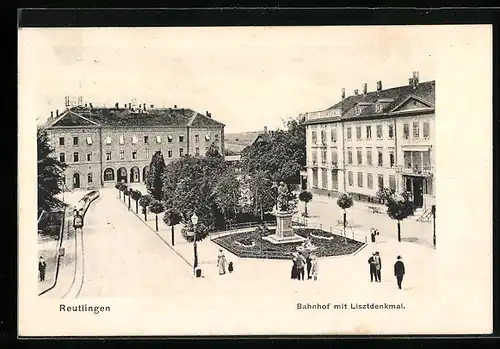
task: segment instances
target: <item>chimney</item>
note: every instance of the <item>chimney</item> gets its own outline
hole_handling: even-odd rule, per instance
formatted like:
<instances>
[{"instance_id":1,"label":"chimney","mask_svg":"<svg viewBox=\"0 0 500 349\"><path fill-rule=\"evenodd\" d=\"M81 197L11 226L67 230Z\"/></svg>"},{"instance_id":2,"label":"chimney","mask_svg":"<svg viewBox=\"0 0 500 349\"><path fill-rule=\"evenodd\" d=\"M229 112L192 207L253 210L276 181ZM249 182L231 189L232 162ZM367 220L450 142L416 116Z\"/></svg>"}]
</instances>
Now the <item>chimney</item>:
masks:
<instances>
[{"instance_id":1,"label":"chimney","mask_svg":"<svg viewBox=\"0 0 500 349\"><path fill-rule=\"evenodd\" d=\"M382 81L377 81L377 91L381 91L382 89Z\"/></svg>"},{"instance_id":2,"label":"chimney","mask_svg":"<svg viewBox=\"0 0 500 349\"><path fill-rule=\"evenodd\" d=\"M153 109L154 107L153 103L152 105L151 103L150 108Z\"/></svg>"},{"instance_id":3,"label":"chimney","mask_svg":"<svg viewBox=\"0 0 500 349\"><path fill-rule=\"evenodd\" d=\"M268 133L267 126L264 126L264 134L267 134Z\"/></svg>"},{"instance_id":4,"label":"chimney","mask_svg":"<svg viewBox=\"0 0 500 349\"><path fill-rule=\"evenodd\" d=\"M118 109L119 109L119 103L115 103L115 108Z\"/></svg>"},{"instance_id":5,"label":"chimney","mask_svg":"<svg viewBox=\"0 0 500 349\"><path fill-rule=\"evenodd\" d=\"M342 93L341 98L344 99L345 97L345 88L342 88Z\"/></svg>"},{"instance_id":6,"label":"chimney","mask_svg":"<svg viewBox=\"0 0 500 349\"><path fill-rule=\"evenodd\" d=\"M92 103L89 103L90 109L93 109L93 107Z\"/></svg>"},{"instance_id":7,"label":"chimney","mask_svg":"<svg viewBox=\"0 0 500 349\"><path fill-rule=\"evenodd\" d=\"M60 116L59 115L58 109L56 109L56 117Z\"/></svg>"},{"instance_id":8,"label":"chimney","mask_svg":"<svg viewBox=\"0 0 500 349\"><path fill-rule=\"evenodd\" d=\"M413 82L413 78L409 78L409 86L413 86L414 85Z\"/></svg>"},{"instance_id":9,"label":"chimney","mask_svg":"<svg viewBox=\"0 0 500 349\"><path fill-rule=\"evenodd\" d=\"M88 105L86 104L88 103L85 103L85 107L86 109Z\"/></svg>"},{"instance_id":10,"label":"chimney","mask_svg":"<svg viewBox=\"0 0 500 349\"><path fill-rule=\"evenodd\" d=\"M143 103L143 109L146 110L146 103Z\"/></svg>"},{"instance_id":11,"label":"chimney","mask_svg":"<svg viewBox=\"0 0 500 349\"><path fill-rule=\"evenodd\" d=\"M177 109L177 105L174 105L174 109Z\"/></svg>"},{"instance_id":12,"label":"chimney","mask_svg":"<svg viewBox=\"0 0 500 349\"><path fill-rule=\"evenodd\" d=\"M414 89L418 86L419 82L419 73L418 71L414 71L413 74L413 87Z\"/></svg>"},{"instance_id":13,"label":"chimney","mask_svg":"<svg viewBox=\"0 0 500 349\"><path fill-rule=\"evenodd\" d=\"M51 111L51 115L50 118L53 118L53 111Z\"/></svg>"},{"instance_id":14,"label":"chimney","mask_svg":"<svg viewBox=\"0 0 500 349\"><path fill-rule=\"evenodd\" d=\"M358 95L358 89L355 89L354 92L355 95Z\"/></svg>"},{"instance_id":15,"label":"chimney","mask_svg":"<svg viewBox=\"0 0 500 349\"><path fill-rule=\"evenodd\" d=\"M128 106L129 110L132 109L131 103L129 103Z\"/></svg>"},{"instance_id":16,"label":"chimney","mask_svg":"<svg viewBox=\"0 0 500 349\"><path fill-rule=\"evenodd\" d=\"M366 97L367 93L367 83L364 83L363 92L363 93Z\"/></svg>"}]
</instances>

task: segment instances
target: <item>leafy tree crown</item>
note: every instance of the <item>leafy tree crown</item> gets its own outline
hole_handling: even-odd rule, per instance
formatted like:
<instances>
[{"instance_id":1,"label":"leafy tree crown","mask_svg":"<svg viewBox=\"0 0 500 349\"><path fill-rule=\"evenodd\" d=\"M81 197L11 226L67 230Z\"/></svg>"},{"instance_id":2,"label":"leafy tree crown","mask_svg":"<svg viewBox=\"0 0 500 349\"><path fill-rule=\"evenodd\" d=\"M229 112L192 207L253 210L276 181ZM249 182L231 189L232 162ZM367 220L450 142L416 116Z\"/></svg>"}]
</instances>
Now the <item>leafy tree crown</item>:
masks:
<instances>
[{"instance_id":1,"label":"leafy tree crown","mask_svg":"<svg viewBox=\"0 0 500 349\"><path fill-rule=\"evenodd\" d=\"M337 204L340 208L345 210L353 206L353 200L351 196L347 194L343 194L338 198L337 203Z\"/></svg>"},{"instance_id":2,"label":"leafy tree crown","mask_svg":"<svg viewBox=\"0 0 500 349\"><path fill-rule=\"evenodd\" d=\"M307 203L311 201L313 197L312 193L308 191L302 191L299 195L299 200L304 202Z\"/></svg>"},{"instance_id":3,"label":"leafy tree crown","mask_svg":"<svg viewBox=\"0 0 500 349\"><path fill-rule=\"evenodd\" d=\"M164 207L162 202L157 200L152 200L149 204L150 213L151 212L154 214L159 214L163 212L164 212Z\"/></svg>"},{"instance_id":4,"label":"leafy tree crown","mask_svg":"<svg viewBox=\"0 0 500 349\"><path fill-rule=\"evenodd\" d=\"M171 208L167 210L166 209L163 219L166 225L171 226L173 226L178 224L182 221L182 217L181 212L174 208Z\"/></svg>"}]
</instances>

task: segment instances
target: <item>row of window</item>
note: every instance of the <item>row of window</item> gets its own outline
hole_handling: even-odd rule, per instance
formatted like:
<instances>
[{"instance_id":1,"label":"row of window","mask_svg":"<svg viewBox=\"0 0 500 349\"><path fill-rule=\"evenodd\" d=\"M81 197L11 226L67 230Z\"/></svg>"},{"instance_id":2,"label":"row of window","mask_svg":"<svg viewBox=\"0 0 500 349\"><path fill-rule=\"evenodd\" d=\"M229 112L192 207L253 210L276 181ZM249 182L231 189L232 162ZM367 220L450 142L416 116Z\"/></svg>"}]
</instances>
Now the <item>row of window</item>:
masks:
<instances>
[{"instance_id":1,"label":"row of window","mask_svg":"<svg viewBox=\"0 0 500 349\"><path fill-rule=\"evenodd\" d=\"M381 148L377 148L377 166L382 167L384 166L383 149ZM373 166L372 158L373 158L372 152L372 148L366 148L366 164L369 166ZM391 147L389 150L389 166L394 168L395 162L395 150ZM358 166L363 164L362 148L356 148L356 158ZM352 148L347 148L347 164L353 164L353 152Z\"/></svg>"},{"instance_id":2,"label":"row of window","mask_svg":"<svg viewBox=\"0 0 500 349\"><path fill-rule=\"evenodd\" d=\"M429 122L423 122L422 137L425 138L429 138L430 134L430 126ZM420 138L420 122L413 122L413 138ZM403 126L403 135L404 139L410 139L410 124L406 122ZM365 131L364 135L366 140L372 140L372 125L368 125L364 127ZM378 140L383 140L383 129L382 125L376 125L376 136ZM390 124L386 126L388 126L388 139L394 139L394 126ZM362 126L356 126L356 140L362 140ZM326 145L327 139L327 130L321 130L321 143ZM333 143L337 142L336 129L332 129L330 132L331 142ZM346 134L347 140L352 140L352 127L347 127ZM312 130L312 143L315 144L317 143L317 132Z\"/></svg>"},{"instance_id":3,"label":"row of window","mask_svg":"<svg viewBox=\"0 0 500 349\"><path fill-rule=\"evenodd\" d=\"M366 173L366 187L369 189L373 189L373 173ZM364 188L364 172L357 172L357 187ZM389 188L395 190L396 190L396 177L393 175L389 175ZM378 190L384 189L384 175L380 174L377 176L378 182ZM354 174L352 171L348 171L348 186L353 187L354 185Z\"/></svg>"},{"instance_id":4,"label":"row of window","mask_svg":"<svg viewBox=\"0 0 500 349\"><path fill-rule=\"evenodd\" d=\"M79 143L79 137L73 136L73 145L78 147ZM138 136L131 136L131 144L138 144ZM87 136L86 139L86 144L91 145L93 144L93 140L91 136ZM59 145L64 147L65 143L65 137L59 137ZM111 144L113 139L109 136L105 138L105 144ZM122 134L119 138L119 144L125 144L125 138ZM179 135L178 137L179 143L184 143L184 135ZM149 136L144 136L143 139L144 144L149 144ZM162 136L156 136L156 143L162 143ZM167 142L172 144L173 140L173 136L167 136ZM200 140L200 135L195 135L195 141L197 144ZM210 135L205 135L205 140L210 142ZM214 134L214 139L217 141L219 138L219 134Z\"/></svg>"},{"instance_id":5,"label":"row of window","mask_svg":"<svg viewBox=\"0 0 500 349\"><path fill-rule=\"evenodd\" d=\"M430 167L430 151L404 151L404 168L426 168ZM384 166L383 148L377 148L377 166L382 167ZM356 148L356 161L357 165L364 165L362 148ZM366 148L366 165L373 166L373 157L371 148ZM394 148L389 148L389 167L395 167L395 152ZM347 148L347 165L353 165L353 148ZM323 164L327 163L327 150L321 150L321 160ZM336 150L331 153L332 164L337 164L338 159ZM317 154L315 150L312 153L313 165L316 165Z\"/></svg>"},{"instance_id":6,"label":"row of window","mask_svg":"<svg viewBox=\"0 0 500 349\"><path fill-rule=\"evenodd\" d=\"M80 156L79 152L73 152L73 162L80 162ZM59 161L65 164L66 160L66 153L59 153ZM112 151L106 151L106 160L108 161L112 160ZM131 159L138 159L138 151L131 151ZM92 159L92 153L86 153L86 161L91 163ZM119 155L119 160L124 160L124 156L125 154L124 150L120 150ZM144 159L149 160L149 149L146 149L144 155ZM168 149L167 154L168 159L173 157L173 151ZM179 151L179 155L181 158L184 154L184 149L180 147ZM200 155L200 148L196 147L195 150L195 154L196 156ZM208 147L206 147L204 151L208 151Z\"/></svg>"}]
</instances>

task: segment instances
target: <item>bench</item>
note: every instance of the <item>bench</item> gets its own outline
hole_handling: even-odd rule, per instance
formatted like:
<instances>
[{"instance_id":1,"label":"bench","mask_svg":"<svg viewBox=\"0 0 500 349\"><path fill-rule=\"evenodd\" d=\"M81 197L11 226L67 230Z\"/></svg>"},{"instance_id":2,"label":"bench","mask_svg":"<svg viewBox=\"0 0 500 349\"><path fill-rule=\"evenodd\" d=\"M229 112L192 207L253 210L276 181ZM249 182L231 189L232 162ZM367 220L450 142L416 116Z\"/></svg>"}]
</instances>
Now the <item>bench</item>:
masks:
<instances>
[{"instance_id":1,"label":"bench","mask_svg":"<svg viewBox=\"0 0 500 349\"><path fill-rule=\"evenodd\" d=\"M383 213L381 208L377 206L368 206L368 209L370 212L379 214Z\"/></svg>"}]
</instances>

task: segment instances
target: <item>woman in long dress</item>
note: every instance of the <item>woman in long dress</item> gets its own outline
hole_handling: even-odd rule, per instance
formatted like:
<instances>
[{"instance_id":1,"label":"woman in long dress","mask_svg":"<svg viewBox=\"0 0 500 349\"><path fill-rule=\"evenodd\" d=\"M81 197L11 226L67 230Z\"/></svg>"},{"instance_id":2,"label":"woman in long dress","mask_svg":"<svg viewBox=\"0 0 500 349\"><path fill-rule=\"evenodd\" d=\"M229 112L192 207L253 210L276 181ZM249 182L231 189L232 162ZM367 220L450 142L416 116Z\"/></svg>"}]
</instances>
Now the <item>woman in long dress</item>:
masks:
<instances>
[{"instance_id":1,"label":"woman in long dress","mask_svg":"<svg viewBox=\"0 0 500 349\"><path fill-rule=\"evenodd\" d=\"M296 254L294 252L292 260L293 263L292 266L291 275L291 279L298 279L298 271L297 262L298 258Z\"/></svg>"},{"instance_id":2,"label":"woman in long dress","mask_svg":"<svg viewBox=\"0 0 500 349\"><path fill-rule=\"evenodd\" d=\"M314 281L316 281L318 276L318 260L316 256L314 255L313 255L309 258L311 258L311 276L312 276Z\"/></svg>"},{"instance_id":3,"label":"woman in long dress","mask_svg":"<svg viewBox=\"0 0 500 349\"><path fill-rule=\"evenodd\" d=\"M217 263L217 264L219 271L219 275L222 275L226 273L226 258L221 248L219 251L219 253Z\"/></svg>"}]
</instances>

